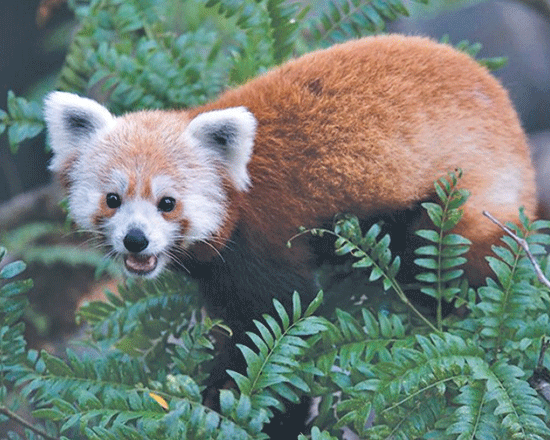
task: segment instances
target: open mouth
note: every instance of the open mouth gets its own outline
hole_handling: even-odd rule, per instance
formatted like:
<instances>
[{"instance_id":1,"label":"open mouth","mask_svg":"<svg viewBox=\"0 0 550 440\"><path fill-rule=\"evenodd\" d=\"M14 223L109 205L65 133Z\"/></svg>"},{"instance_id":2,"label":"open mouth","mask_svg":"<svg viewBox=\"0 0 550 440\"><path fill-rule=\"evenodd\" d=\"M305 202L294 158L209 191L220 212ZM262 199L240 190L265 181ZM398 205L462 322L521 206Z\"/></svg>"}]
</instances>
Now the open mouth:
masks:
<instances>
[{"instance_id":1,"label":"open mouth","mask_svg":"<svg viewBox=\"0 0 550 440\"><path fill-rule=\"evenodd\" d=\"M153 255L129 254L124 255L124 263L127 270L131 273L137 275L145 275L149 274L154 271L158 264L158 260L157 256Z\"/></svg>"}]
</instances>

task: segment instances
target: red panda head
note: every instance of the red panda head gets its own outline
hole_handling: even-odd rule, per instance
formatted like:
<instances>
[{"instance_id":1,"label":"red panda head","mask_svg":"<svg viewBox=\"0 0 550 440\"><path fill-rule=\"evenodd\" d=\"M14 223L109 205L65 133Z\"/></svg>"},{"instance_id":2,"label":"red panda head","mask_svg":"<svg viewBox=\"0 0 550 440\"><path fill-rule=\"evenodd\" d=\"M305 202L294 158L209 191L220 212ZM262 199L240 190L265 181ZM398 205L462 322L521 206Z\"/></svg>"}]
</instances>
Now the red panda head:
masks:
<instances>
[{"instance_id":1,"label":"red panda head","mask_svg":"<svg viewBox=\"0 0 550 440\"><path fill-rule=\"evenodd\" d=\"M128 274L156 277L176 255L183 253L195 243L208 241L223 225L227 209L227 182L239 191L246 191L251 183L247 168L252 152L257 119L243 106L201 113L191 120L185 112L165 111L143 111L115 117L104 107L95 101L69 93L53 92L45 100L45 115L53 156L50 166L51 170L61 175L68 192L69 207L71 215L79 227L96 233L114 256L121 256Z\"/></svg>"}]
</instances>

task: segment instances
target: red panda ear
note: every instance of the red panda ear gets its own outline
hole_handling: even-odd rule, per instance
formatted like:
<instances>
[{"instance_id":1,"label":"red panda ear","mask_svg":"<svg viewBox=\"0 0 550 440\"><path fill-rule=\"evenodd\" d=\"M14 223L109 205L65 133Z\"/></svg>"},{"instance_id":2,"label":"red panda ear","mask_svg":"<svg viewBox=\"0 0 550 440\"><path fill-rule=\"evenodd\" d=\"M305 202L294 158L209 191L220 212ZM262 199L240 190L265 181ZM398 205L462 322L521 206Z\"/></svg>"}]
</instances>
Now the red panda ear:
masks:
<instances>
[{"instance_id":1,"label":"red panda ear","mask_svg":"<svg viewBox=\"0 0 550 440\"><path fill-rule=\"evenodd\" d=\"M236 188L241 191L247 190L250 185L250 178L247 170L247 166L252 154L257 121L253 114L244 107L236 107L226 109L207 112L200 114L190 121L186 129L187 138L194 146L211 150L221 158Z\"/></svg>"},{"instance_id":2,"label":"red panda ear","mask_svg":"<svg viewBox=\"0 0 550 440\"><path fill-rule=\"evenodd\" d=\"M114 116L104 107L95 101L74 94L62 92L51 92L46 98L44 104L44 114L51 147L54 155L50 164L50 169L56 172L62 171L70 161L77 157L78 153L89 144L90 139L99 132L111 127L114 123Z\"/></svg>"}]
</instances>

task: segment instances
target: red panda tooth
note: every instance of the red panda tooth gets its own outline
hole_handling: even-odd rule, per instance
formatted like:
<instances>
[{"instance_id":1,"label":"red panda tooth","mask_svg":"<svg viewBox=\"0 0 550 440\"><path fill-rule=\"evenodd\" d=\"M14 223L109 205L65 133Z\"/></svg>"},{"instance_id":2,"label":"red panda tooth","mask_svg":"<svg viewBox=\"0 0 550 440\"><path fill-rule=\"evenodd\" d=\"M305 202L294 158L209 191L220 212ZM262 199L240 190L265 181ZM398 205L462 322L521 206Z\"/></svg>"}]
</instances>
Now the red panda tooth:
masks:
<instances>
[{"instance_id":1,"label":"red panda tooth","mask_svg":"<svg viewBox=\"0 0 550 440\"><path fill-rule=\"evenodd\" d=\"M137 255L129 254L124 257L124 262L128 270L132 272L140 274L144 274L150 272L155 269L157 265L158 259L155 255Z\"/></svg>"}]
</instances>

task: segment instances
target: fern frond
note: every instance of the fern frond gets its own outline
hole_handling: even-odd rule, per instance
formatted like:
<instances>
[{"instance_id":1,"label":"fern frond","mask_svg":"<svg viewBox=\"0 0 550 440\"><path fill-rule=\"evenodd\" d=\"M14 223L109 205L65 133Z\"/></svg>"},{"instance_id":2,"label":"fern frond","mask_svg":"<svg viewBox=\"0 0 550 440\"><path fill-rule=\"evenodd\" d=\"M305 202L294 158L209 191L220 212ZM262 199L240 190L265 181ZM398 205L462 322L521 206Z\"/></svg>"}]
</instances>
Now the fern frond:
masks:
<instances>
[{"instance_id":1,"label":"fern frond","mask_svg":"<svg viewBox=\"0 0 550 440\"><path fill-rule=\"evenodd\" d=\"M233 58L229 77L232 84L240 84L260 73L286 60L295 51L298 34L302 21L308 9L299 2L290 2L283 0L250 0L246 1L224 0L210 0L205 4L209 7L216 7L219 13L229 17L235 17L237 24L244 33L242 37L237 39L231 52Z\"/></svg>"},{"instance_id":2,"label":"fern frond","mask_svg":"<svg viewBox=\"0 0 550 440\"><path fill-rule=\"evenodd\" d=\"M466 202L469 195L468 191L458 188L458 183L462 175L462 170L453 172L435 182L434 187L440 203L422 203L422 206L426 211L436 230L426 229L419 230L415 233L431 243L416 249L415 254L421 257L414 260L415 264L428 271L416 275L416 279L424 283L421 292L434 298L437 302L437 329L442 330L442 301L451 302L460 292L464 291L464 286L460 286L460 279L464 272L460 267L467 261L464 255L468 252L471 242L462 236L450 232L458 223L461 219L463 214L462 207Z\"/></svg>"},{"instance_id":3,"label":"fern frond","mask_svg":"<svg viewBox=\"0 0 550 440\"><path fill-rule=\"evenodd\" d=\"M526 329L528 322L533 321L527 317L534 312L541 314L547 311L548 291L541 288L531 265L522 248L510 236L506 236L501 239L505 246L494 246L493 251L496 256L487 257L488 262L495 275L496 280L488 279L486 285L478 289L479 302L471 305L472 314L461 323L457 323L457 328L475 332L479 332L479 342L490 351L491 355L496 357L503 350L512 356L516 356L512 347L519 342L516 335L520 329ZM546 222L530 223L523 213L520 213L521 227L511 224L506 225L515 232L518 237L525 239L531 251L534 256L545 254L544 245L548 244L548 236L540 233L538 228L546 226ZM522 330L523 334L528 330ZM524 342L524 348L528 347Z\"/></svg>"},{"instance_id":4,"label":"fern frond","mask_svg":"<svg viewBox=\"0 0 550 440\"><path fill-rule=\"evenodd\" d=\"M327 45L342 42L346 40L384 31L386 21L395 20L399 15L409 16L408 9L401 0L374 0L370 1L356 0L330 0L327 5L328 10L323 13L320 18L314 17L309 24L314 41L318 45ZM426 0L416 0L425 4Z\"/></svg>"},{"instance_id":5,"label":"fern frond","mask_svg":"<svg viewBox=\"0 0 550 440\"><path fill-rule=\"evenodd\" d=\"M475 438L476 436L480 438L491 438L498 429L498 419L494 415L494 408L491 403L486 401L486 391L485 384L481 381L473 381L463 386L455 400L455 403L461 405L456 410L453 415L449 425L444 432L449 435L458 435L459 439ZM489 410L486 409L489 405Z\"/></svg>"},{"instance_id":6,"label":"fern frond","mask_svg":"<svg viewBox=\"0 0 550 440\"><path fill-rule=\"evenodd\" d=\"M497 70L505 66L508 61L508 57L502 57L478 58L478 54L481 50L483 46L480 42L475 43L471 43L467 40L462 40L453 46L457 49L466 53L490 70ZM449 44L450 42L449 35L447 34L440 39L441 43Z\"/></svg>"},{"instance_id":7,"label":"fern frond","mask_svg":"<svg viewBox=\"0 0 550 440\"><path fill-rule=\"evenodd\" d=\"M24 324L20 321L29 303L24 295L33 285L32 280L25 280L11 281L26 269L26 265L21 261L14 261L3 266L0 270L0 405L2 405L7 391L5 380L12 382L18 368L18 364L24 364L26 356L26 343L23 336L24 330ZM6 249L0 246L0 264L7 254Z\"/></svg>"},{"instance_id":8,"label":"fern frond","mask_svg":"<svg viewBox=\"0 0 550 440\"><path fill-rule=\"evenodd\" d=\"M348 312L336 309L336 321L312 341L312 345L305 358L311 360L313 365L323 374L310 383L312 390L310 394L316 396L319 401L319 414L316 419L317 426L332 427L337 423L334 414L335 396L329 391L336 389L345 389L350 386L350 376L356 375L356 369L360 369L362 375L369 374L370 366L375 363L384 361L390 358L390 349L395 346L410 346L415 342L406 333L402 320L396 315L387 316L383 313L379 313L377 318L368 310L362 308L362 319L357 319ZM370 415L370 410L366 407L362 407L360 412L362 419L367 420ZM359 413L354 413L353 419Z\"/></svg>"},{"instance_id":9,"label":"fern frond","mask_svg":"<svg viewBox=\"0 0 550 440\"><path fill-rule=\"evenodd\" d=\"M289 316L283 305L275 299L273 300L279 321L268 315L263 316L264 322L253 321L259 333L247 333L259 352L256 352L244 345L238 345L245 358L247 365L246 376L234 371L227 371L235 381L243 396L249 396L252 407L265 409L268 417L272 417L273 413L271 408L284 409L281 397L297 404L300 399L295 389L305 393L311 391L308 385L303 379L299 361L310 347L307 337L315 335L327 329L328 323L325 319L311 315L319 306L322 300L322 292L320 292L310 305L304 314L300 313L302 309L298 293L294 293L292 316ZM320 374L319 369L311 368L309 374Z\"/></svg>"},{"instance_id":10,"label":"fern frond","mask_svg":"<svg viewBox=\"0 0 550 440\"><path fill-rule=\"evenodd\" d=\"M487 398L494 399L498 405L493 413L499 417L501 425L507 432L507 437L516 438L544 439L550 437L550 429L544 422L542 418L546 413L542 407L534 389L526 381L521 379L525 374L521 369L500 360L491 367L492 375L487 377Z\"/></svg>"},{"instance_id":11,"label":"fern frond","mask_svg":"<svg viewBox=\"0 0 550 440\"><path fill-rule=\"evenodd\" d=\"M303 19L307 13L309 8L303 6L297 2L289 2L286 0L268 0L266 6L270 21L271 33L273 41L273 59L275 64L279 64L286 60L295 51L297 34L300 28Z\"/></svg>"},{"instance_id":12,"label":"fern frond","mask_svg":"<svg viewBox=\"0 0 550 440\"><path fill-rule=\"evenodd\" d=\"M60 88L85 94L98 84L109 96L110 107L116 113L145 108L187 107L199 105L219 93L227 82L231 62L231 58L220 52L220 42L216 33L203 28L177 36L165 28L158 9L162 6L148 1L146 6L124 2L94 2L81 13L81 28L72 43L60 76Z\"/></svg>"},{"instance_id":13,"label":"fern frond","mask_svg":"<svg viewBox=\"0 0 550 440\"><path fill-rule=\"evenodd\" d=\"M83 359L68 351L68 363L42 351L41 360L43 366L37 368L38 374L24 388L25 394L34 393L40 396L39 408L32 413L36 417L58 423L61 434L77 433L89 439L118 437L132 439L162 438L169 439L188 439L200 438L204 435L214 439L240 438L250 440L263 437L260 431L262 424L248 414L240 401L235 402L222 391L220 414L202 404L201 388L190 376L167 374L152 380L149 369L142 363L119 352L112 352L100 359Z\"/></svg>"},{"instance_id":14,"label":"fern frond","mask_svg":"<svg viewBox=\"0 0 550 440\"><path fill-rule=\"evenodd\" d=\"M400 265L400 256L393 258L390 248L390 236L386 233L380 238L382 231L381 224L374 224L363 236L357 216L345 215L336 222L333 231L318 228L304 231L297 235L309 232L315 235L331 234L336 237L335 250L335 255L350 255L358 259L351 266L362 269L370 269L369 281L381 280L384 290L394 289L402 302L408 306L432 331L437 331L433 324L417 310L407 297L396 278ZM286 244L290 246L291 241Z\"/></svg>"},{"instance_id":15,"label":"fern frond","mask_svg":"<svg viewBox=\"0 0 550 440\"><path fill-rule=\"evenodd\" d=\"M34 426L15 413L18 401L11 399L9 393L13 387L29 376L32 372L31 363L28 358L32 358L33 354L27 355L27 346L24 336L25 326L21 319L30 302L24 295L33 285L32 280L12 280L26 270L25 263L18 261L2 264L7 252L5 248L0 245L0 391L0 431L7 418L12 418L30 429L26 430L27 438L44 439L42 438L52 439L41 427ZM8 436L16 435L12 432L8 432ZM39 434L44 433L44 437Z\"/></svg>"},{"instance_id":16,"label":"fern frond","mask_svg":"<svg viewBox=\"0 0 550 440\"><path fill-rule=\"evenodd\" d=\"M181 360L182 373L198 372L199 363L211 358L214 349L206 336L213 328L221 326L220 320L213 321L208 319L198 322L195 316L200 315L198 294L196 285L180 277L168 275L159 280L126 286L119 286L118 295L108 292L106 294L108 301L96 301L83 305L78 312L77 319L87 321L91 327L93 338L104 348L114 346L132 356L142 357L151 368L156 368L174 361Z\"/></svg>"},{"instance_id":17,"label":"fern frond","mask_svg":"<svg viewBox=\"0 0 550 440\"><path fill-rule=\"evenodd\" d=\"M387 316L383 313L379 313L377 318L368 310L362 309L362 322L360 322L347 312L337 309L336 313L337 321L322 333L319 340L314 346L308 357L314 359L316 366L323 372L324 376L329 377L333 366L337 365L341 370L346 371L362 362L375 362L385 360L389 355L389 348L395 344L407 345L405 329L402 320L396 315Z\"/></svg>"},{"instance_id":18,"label":"fern frond","mask_svg":"<svg viewBox=\"0 0 550 440\"><path fill-rule=\"evenodd\" d=\"M20 143L27 139L33 138L37 136L44 130L45 126L40 103L32 101L28 101L24 98L18 97L10 90L7 97L7 112L0 109L0 135L7 131L8 139L12 153L16 153Z\"/></svg>"},{"instance_id":19,"label":"fern frond","mask_svg":"<svg viewBox=\"0 0 550 440\"><path fill-rule=\"evenodd\" d=\"M406 433L410 438L420 435L417 431L419 426L424 426L425 431L434 424L434 420L443 417L445 409L441 402L436 404L433 399L439 400L456 382L461 381L473 365L483 362L483 351L453 335L444 333L440 336L432 334L428 337L416 335L417 347L395 345L384 361L375 363L368 370L362 369L360 374L355 374L356 379L345 390L346 396L338 406L338 414L344 414L338 422L338 427L352 422L358 435L370 439L379 430L389 433ZM372 427L365 423L369 420L371 426L374 413L377 417ZM416 419L414 425L409 422Z\"/></svg>"}]
</instances>

